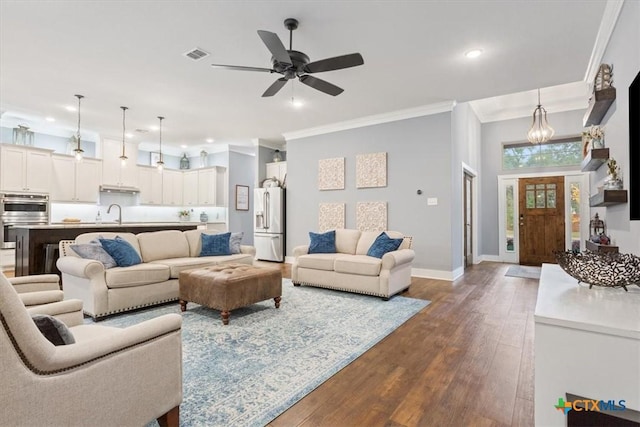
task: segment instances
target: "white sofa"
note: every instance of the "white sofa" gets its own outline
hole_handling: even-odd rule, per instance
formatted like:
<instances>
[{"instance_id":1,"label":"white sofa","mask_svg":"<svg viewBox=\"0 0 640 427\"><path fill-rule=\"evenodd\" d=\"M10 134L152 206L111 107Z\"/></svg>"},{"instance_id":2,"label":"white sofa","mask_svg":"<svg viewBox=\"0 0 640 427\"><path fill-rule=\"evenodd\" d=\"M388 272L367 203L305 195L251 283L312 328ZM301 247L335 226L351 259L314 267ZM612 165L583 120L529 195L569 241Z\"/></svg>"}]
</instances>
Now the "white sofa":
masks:
<instances>
[{"instance_id":1,"label":"white sofa","mask_svg":"<svg viewBox=\"0 0 640 427\"><path fill-rule=\"evenodd\" d=\"M361 231L349 229L337 229L335 238L336 242L336 253L308 254L309 245L295 247L293 253L295 258L292 267L292 280L295 286L301 284L384 297L386 299L408 288L411 283L411 268L415 253L411 248L411 238L397 232L385 231L390 238L400 238L404 239L398 250L386 253L382 258L367 256L368 251L380 232Z\"/></svg>"},{"instance_id":2,"label":"white sofa","mask_svg":"<svg viewBox=\"0 0 640 427\"><path fill-rule=\"evenodd\" d=\"M82 300L84 312L95 319L116 313L179 299L178 279L180 271L230 262L252 265L255 254L255 247L242 245L240 254L200 257L202 233L213 234L218 233L199 230L180 231L174 230L167 230L137 234L108 232L80 234L75 240L64 240L60 242L60 257L56 264L62 275L62 282L65 298L74 298ZM69 246L74 243L85 244L101 236L110 239L119 236L131 244L141 257L142 264L125 267L115 267L108 269L99 261L79 257Z\"/></svg>"}]
</instances>

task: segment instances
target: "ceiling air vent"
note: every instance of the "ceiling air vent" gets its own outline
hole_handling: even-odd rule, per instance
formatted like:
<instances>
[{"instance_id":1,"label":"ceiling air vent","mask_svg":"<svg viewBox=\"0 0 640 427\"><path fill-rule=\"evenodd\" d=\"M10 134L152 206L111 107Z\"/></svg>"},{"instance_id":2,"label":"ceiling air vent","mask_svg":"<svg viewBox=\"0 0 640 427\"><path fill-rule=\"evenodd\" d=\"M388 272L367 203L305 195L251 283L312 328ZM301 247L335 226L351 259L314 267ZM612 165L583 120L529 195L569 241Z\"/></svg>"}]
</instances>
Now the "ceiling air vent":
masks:
<instances>
[{"instance_id":1,"label":"ceiling air vent","mask_svg":"<svg viewBox=\"0 0 640 427\"><path fill-rule=\"evenodd\" d=\"M209 53L197 47L185 53L184 55L189 58L197 61L207 56L209 56Z\"/></svg>"}]
</instances>

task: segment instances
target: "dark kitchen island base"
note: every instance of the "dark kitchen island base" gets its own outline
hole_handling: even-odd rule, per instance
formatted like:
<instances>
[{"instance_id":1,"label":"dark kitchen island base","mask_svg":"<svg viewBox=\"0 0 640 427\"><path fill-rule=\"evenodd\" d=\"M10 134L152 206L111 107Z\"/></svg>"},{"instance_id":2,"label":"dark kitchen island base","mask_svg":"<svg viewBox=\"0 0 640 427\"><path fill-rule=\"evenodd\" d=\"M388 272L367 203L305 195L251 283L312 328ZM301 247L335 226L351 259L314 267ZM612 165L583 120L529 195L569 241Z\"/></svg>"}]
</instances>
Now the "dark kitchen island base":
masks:
<instances>
[{"instance_id":1,"label":"dark kitchen island base","mask_svg":"<svg viewBox=\"0 0 640 427\"><path fill-rule=\"evenodd\" d=\"M96 232L119 232L138 233L165 230L176 230L183 231L196 229L198 224L167 224L157 225L125 224L121 225L78 225L74 226L40 225L17 227L12 227L10 231L16 242L15 263L15 277L45 273L45 257L47 244L58 244L60 240L73 240L80 234ZM53 259L53 268L52 273L60 274Z\"/></svg>"}]
</instances>

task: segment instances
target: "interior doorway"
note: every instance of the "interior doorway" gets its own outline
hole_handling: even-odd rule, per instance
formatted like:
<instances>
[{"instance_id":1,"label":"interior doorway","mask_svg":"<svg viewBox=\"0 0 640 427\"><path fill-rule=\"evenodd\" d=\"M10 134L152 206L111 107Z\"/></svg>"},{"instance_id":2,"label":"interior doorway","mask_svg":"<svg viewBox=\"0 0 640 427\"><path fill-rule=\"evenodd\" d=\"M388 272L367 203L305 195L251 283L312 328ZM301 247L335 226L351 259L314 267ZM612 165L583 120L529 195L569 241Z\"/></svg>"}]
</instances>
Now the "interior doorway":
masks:
<instances>
[{"instance_id":1,"label":"interior doorway","mask_svg":"<svg viewBox=\"0 0 640 427\"><path fill-rule=\"evenodd\" d=\"M555 263L554 251L563 251L565 247L565 198L564 194L565 180L563 176L523 178L518 179L518 195L519 254L519 261L521 265L540 265L544 263Z\"/></svg>"},{"instance_id":2,"label":"interior doorway","mask_svg":"<svg viewBox=\"0 0 640 427\"><path fill-rule=\"evenodd\" d=\"M466 268L473 264L473 176L466 172L464 172L463 194L464 208L464 217L463 221L464 235L464 267Z\"/></svg>"}]
</instances>

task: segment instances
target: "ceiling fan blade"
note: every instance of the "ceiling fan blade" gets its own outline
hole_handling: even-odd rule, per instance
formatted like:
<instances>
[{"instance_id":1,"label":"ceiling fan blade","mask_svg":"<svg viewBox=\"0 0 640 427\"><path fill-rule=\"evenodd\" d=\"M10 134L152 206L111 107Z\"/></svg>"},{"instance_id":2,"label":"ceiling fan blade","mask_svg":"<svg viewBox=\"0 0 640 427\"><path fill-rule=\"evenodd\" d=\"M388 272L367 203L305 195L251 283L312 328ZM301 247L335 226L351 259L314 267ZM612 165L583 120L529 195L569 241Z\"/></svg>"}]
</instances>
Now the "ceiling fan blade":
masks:
<instances>
[{"instance_id":1,"label":"ceiling fan blade","mask_svg":"<svg viewBox=\"0 0 640 427\"><path fill-rule=\"evenodd\" d=\"M276 71L268 68L241 66L228 65L218 64L211 64L212 67L216 68L233 70L250 71L268 72L272 73Z\"/></svg>"},{"instance_id":2,"label":"ceiling fan blade","mask_svg":"<svg viewBox=\"0 0 640 427\"><path fill-rule=\"evenodd\" d=\"M287 80L285 78L281 78L277 80L263 93L262 97L269 97L274 95L286 84Z\"/></svg>"},{"instance_id":3,"label":"ceiling fan blade","mask_svg":"<svg viewBox=\"0 0 640 427\"><path fill-rule=\"evenodd\" d=\"M354 53L352 54L339 56L316 61L309 63L304 67L304 70L309 73L314 73L342 69L356 66L363 65L364 61L360 53Z\"/></svg>"},{"instance_id":4,"label":"ceiling fan blade","mask_svg":"<svg viewBox=\"0 0 640 427\"><path fill-rule=\"evenodd\" d=\"M326 93L333 96L336 96L343 92L343 89L330 83L312 76L308 75L304 75L299 77L299 79L302 83L322 92Z\"/></svg>"},{"instance_id":5,"label":"ceiling fan blade","mask_svg":"<svg viewBox=\"0 0 640 427\"><path fill-rule=\"evenodd\" d=\"M278 62L291 65L291 60L289 55L283 44L277 34L270 32L262 30L257 30L258 34L273 56Z\"/></svg>"}]
</instances>

